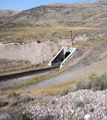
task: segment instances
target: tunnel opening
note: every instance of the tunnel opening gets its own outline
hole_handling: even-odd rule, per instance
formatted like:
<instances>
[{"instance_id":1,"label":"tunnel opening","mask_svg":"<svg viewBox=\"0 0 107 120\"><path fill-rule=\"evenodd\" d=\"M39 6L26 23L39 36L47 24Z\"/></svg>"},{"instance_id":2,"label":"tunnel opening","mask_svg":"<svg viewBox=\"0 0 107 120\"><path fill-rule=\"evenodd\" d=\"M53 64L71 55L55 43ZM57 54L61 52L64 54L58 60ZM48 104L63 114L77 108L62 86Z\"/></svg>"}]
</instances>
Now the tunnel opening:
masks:
<instances>
[{"instance_id":1,"label":"tunnel opening","mask_svg":"<svg viewBox=\"0 0 107 120\"><path fill-rule=\"evenodd\" d=\"M61 63L63 60L63 58L61 58Z\"/></svg>"},{"instance_id":2,"label":"tunnel opening","mask_svg":"<svg viewBox=\"0 0 107 120\"><path fill-rule=\"evenodd\" d=\"M65 57L66 59L70 53L71 52L66 52Z\"/></svg>"}]
</instances>

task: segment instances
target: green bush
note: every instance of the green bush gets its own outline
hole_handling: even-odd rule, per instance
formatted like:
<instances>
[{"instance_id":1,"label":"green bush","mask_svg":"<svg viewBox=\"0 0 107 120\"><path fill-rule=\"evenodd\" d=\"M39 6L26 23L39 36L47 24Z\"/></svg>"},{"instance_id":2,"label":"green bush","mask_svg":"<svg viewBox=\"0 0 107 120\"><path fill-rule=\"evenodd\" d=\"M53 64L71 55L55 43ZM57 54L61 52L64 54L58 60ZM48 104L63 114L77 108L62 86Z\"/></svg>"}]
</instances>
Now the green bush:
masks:
<instances>
[{"instance_id":1,"label":"green bush","mask_svg":"<svg viewBox=\"0 0 107 120\"><path fill-rule=\"evenodd\" d=\"M55 100L52 100L51 103L54 104L55 104Z\"/></svg>"},{"instance_id":2,"label":"green bush","mask_svg":"<svg viewBox=\"0 0 107 120\"><path fill-rule=\"evenodd\" d=\"M101 79L103 82L103 89L107 89L107 73L105 72L101 75Z\"/></svg>"},{"instance_id":3,"label":"green bush","mask_svg":"<svg viewBox=\"0 0 107 120\"><path fill-rule=\"evenodd\" d=\"M100 76L102 77L98 77L96 76L90 77L92 82L92 86L93 90L102 90L107 88L107 73L105 72Z\"/></svg>"},{"instance_id":4,"label":"green bush","mask_svg":"<svg viewBox=\"0 0 107 120\"><path fill-rule=\"evenodd\" d=\"M85 103L83 101L79 100L73 102L75 107L77 108L80 107L84 107Z\"/></svg>"},{"instance_id":5,"label":"green bush","mask_svg":"<svg viewBox=\"0 0 107 120\"><path fill-rule=\"evenodd\" d=\"M7 96L8 98L15 97L16 93L13 91L12 91L8 93Z\"/></svg>"},{"instance_id":6,"label":"green bush","mask_svg":"<svg viewBox=\"0 0 107 120\"><path fill-rule=\"evenodd\" d=\"M27 117L29 116L21 114L13 111L10 109L8 109L7 114L9 114L10 118L10 120L32 120L29 118Z\"/></svg>"},{"instance_id":7,"label":"green bush","mask_svg":"<svg viewBox=\"0 0 107 120\"><path fill-rule=\"evenodd\" d=\"M93 77L92 82L92 86L93 90L102 90L103 88L103 81L101 81L100 77Z\"/></svg>"},{"instance_id":8,"label":"green bush","mask_svg":"<svg viewBox=\"0 0 107 120\"><path fill-rule=\"evenodd\" d=\"M20 114L17 115L16 113L12 118L12 120L31 120L31 119L24 115Z\"/></svg>"},{"instance_id":9,"label":"green bush","mask_svg":"<svg viewBox=\"0 0 107 120\"><path fill-rule=\"evenodd\" d=\"M82 78L84 79L80 79L78 82L77 80L76 87L77 90L82 89L90 89L91 87L91 83L90 79L86 78Z\"/></svg>"},{"instance_id":10,"label":"green bush","mask_svg":"<svg viewBox=\"0 0 107 120\"><path fill-rule=\"evenodd\" d=\"M18 115L14 116L15 117L11 120L24 120L24 119L23 115Z\"/></svg>"},{"instance_id":11,"label":"green bush","mask_svg":"<svg viewBox=\"0 0 107 120\"><path fill-rule=\"evenodd\" d=\"M0 21L0 24L3 24L3 21Z\"/></svg>"},{"instance_id":12,"label":"green bush","mask_svg":"<svg viewBox=\"0 0 107 120\"><path fill-rule=\"evenodd\" d=\"M69 93L70 89L70 87L66 88L68 89L64 89L60 92L60 96L63 96Z\"/></svg>"},{"instance_id":13,"label":"green bush","mask_svg":"<svg viewBox=\"0 0 107 120\"><path fill-rule=\"evenodd\" d=\"M7 105L8 103L9 102L1 101L0 99L0 107L3 107Z\"/></svg>"},{"instance_id":14,"label":"green bush","mask_svg":"<svg viewBox=\"0 0 107 120\"><path fill-rule=\"evenodd\" d=\"M39 120L54 120L54 116L50 115L47 115L43 117Z\"/></svg>"},{"instance_id":15,"label":"green bush","mask_svg":"<svg viewBox=\"0 0 107 120\"><path fill-rule=\"evenodd\" d=\"M16 106L17 104L17 100L13 99L12 99L9 104L9 106Z\"/></svg>"},{"instance_id":16,"label":"green bush","mask_svg":"<svg viewBox=\"0 0 107 120\"><path fill-rule=\"evenodd\" d=\"M75 85L76 86L76 90L85 89L91 89L92 88L94 90L100 90L107 89L107 74L105 71L100 77L93 75L89 76L89 77L78 80Z\"/></svg>"},{"instance_id":17,"label":"green bush","mask_svg":"<svg viewBox=\"0 0 107 120\"><path fill-rule=\"evenodd\" d=\"M33 101L34 99L27 95L25 95L20 98L20 102L22 102L26 103L30 101Z\"/></svg>"}]
</instances>

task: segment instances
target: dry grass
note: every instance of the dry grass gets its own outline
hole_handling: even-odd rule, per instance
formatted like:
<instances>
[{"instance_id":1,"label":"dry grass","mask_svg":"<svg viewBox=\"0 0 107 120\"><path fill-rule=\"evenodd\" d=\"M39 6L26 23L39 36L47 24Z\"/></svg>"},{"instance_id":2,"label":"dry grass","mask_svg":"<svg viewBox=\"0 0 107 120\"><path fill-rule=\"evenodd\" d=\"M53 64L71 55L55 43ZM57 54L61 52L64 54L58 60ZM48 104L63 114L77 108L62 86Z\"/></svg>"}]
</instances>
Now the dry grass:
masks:
<instances>
[{"instance_id":1,"label":"dry grass","mask_svg":"<svg viewBox=\"0 0 107 120\"><path fill-rule=\"evenodd\" d=\"M10 68L12 67L8 68L7 67L5 68L0 69L0 73L2 73L7 72L20 70L32 68L40 68L40 64L35 64L37 65L31 65L20 67Z\"/></svg>"},{"instance_id":2,"label":"dry grass","mask_svg":"<svg viewBox=\"0 0 107 120\"><path fill-rule=\"evenodd\" d=\"M44 88L40 89L32 90L30 92L36 95L46 96L47 95L55 95L59 94L63 95L64 94L65 96L66 92L65 94L66 90L68 94L68 92L73 91L74 91L82 89L91 89L91 87L94 91L95 89L98 90L102 90L107 88L107 82L106 77L107 79L107 73L105 72L103 72L100 77L94 75L94 77L92 74L87 76L86 78L86 76L81 78L77 79L71 83L63 84L64 85L60 84L57 86L57 84L55 88L55 84L52 88L52 86L48 88Z\"/></svg>"},{"instance_id":3,"label":"dry grass","mask_svg":"<svg viewBox=\"0 0 107 120\"><path fill-rule=\"evenodd\" d=\"M42 41L44 41L48 39L53 40L54 38L54 40L58 38L61 39L69 39L70 37L70 31L72 30L75 37L77 34L81 34L88 33L93 31L97 31L101 28L96 28L80 27L62 27L58 26L54 27L44 26L38 26L32 27L28 26L26 27L20 27L12 29L4 30L0 30L0 37L1 35L0 41L4 43L14 42L15 43L21 43L19 44L26 43L28 41L39 41L37 40Z\"/></svg>"},{"instance_id":4,"label":"dry grass","mask_svg":"<svg viewBox=\"0 0 107 120\"><path fill-rule=\"evenodd\" d=\"M96 89L96 85L98 89L102 89L102 86L105 90L107 87L107 80L106 82L107 72L106 74L105 72L101 74L101 77L98 77L94 75L94 77L92 74L87 76L82 77L74 80L61 83L56 84L49 86L37 89L29 90L30 91L26 90L15 90L16 89L18 88L16 87L14 88L16 95L17 94L27 93L32 94L35 96L42 96L44 97L48 95L56 95L60 94L63 95L62 91L63 92L66 92L64 91L68 90L67 93L70 92L71 92L81 89L89 89L93 88L93 91L95 87ZM40 80L44 80L45 78L47 79L49 77L53 77L56 75L52 74L54 75L47 76L43 79ZM103 83L98 81L97 83L97 78L102 79L100 80L104 82ZM42 76L40 77L38 78L40 78L44 77ZM10 92L10 89L9 90Z\"/></svg>"}]
</instances>

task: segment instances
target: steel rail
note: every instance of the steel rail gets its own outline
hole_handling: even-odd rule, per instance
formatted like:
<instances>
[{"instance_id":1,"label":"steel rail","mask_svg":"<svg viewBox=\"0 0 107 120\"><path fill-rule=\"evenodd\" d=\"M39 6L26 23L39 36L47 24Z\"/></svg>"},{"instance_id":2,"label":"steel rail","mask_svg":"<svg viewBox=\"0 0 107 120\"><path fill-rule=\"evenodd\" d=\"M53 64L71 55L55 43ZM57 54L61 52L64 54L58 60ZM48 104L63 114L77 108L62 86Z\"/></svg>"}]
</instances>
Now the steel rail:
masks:
<instances>
[{"instance_id":1,"label":"steel rail","mask_svg":"<svg viewBox=\"0 0 107 120\"><path fill-rule=\"evenodd\" d=\"M9 79L13 79L26 76L36 74L43 72L50 71L48 70L53 70L57 68L59 68L59 66L53 66L55 67L51 67L40 69L32 70L21 72L9 74L4 75L0 75L0 81L9 80Z\"/></svg>"}]
</instances>

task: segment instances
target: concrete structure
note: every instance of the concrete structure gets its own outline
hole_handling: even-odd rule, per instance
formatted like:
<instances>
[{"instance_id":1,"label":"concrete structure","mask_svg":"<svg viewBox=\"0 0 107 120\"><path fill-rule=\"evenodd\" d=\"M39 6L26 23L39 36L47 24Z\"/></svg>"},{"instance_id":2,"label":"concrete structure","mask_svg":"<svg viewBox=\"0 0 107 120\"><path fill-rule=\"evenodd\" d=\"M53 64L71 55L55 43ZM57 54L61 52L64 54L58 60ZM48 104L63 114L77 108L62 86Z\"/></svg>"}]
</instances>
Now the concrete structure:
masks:
<instances>
[{"instance_id":1,"label":"concrete structure","mask_svg":"<svg viewBox=\"0 0 107 120\"><path fill-rule=\"evenodd\" d=\"M70 60L70 58L71 58L77 53L77 49L76 48L66 47L62 47L62 48L55 56L49 63L48 65L51 66L58 66L59 65L61 69L63 67L68 60Z\"/></svg>"}]
</instances>

